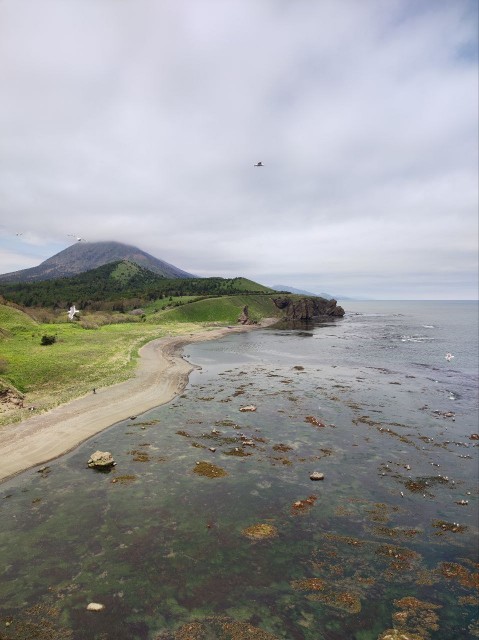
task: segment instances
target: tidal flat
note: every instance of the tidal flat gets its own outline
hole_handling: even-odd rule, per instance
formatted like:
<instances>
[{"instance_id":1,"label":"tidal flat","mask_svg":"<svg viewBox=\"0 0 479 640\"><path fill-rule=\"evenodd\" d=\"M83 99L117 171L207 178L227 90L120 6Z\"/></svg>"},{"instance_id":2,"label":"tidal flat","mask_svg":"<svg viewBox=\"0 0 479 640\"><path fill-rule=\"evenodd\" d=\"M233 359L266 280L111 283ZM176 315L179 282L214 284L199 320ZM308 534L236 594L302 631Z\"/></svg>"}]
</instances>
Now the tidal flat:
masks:
<instances>
[{"instance_id":1,"label":"tidal flat","mask_svg":"<svg viewBox=\"0 0 479 640\"><path fill-rule=\"evenodd\" d=\"M299 331L261 330L185 347L185 357L202 368L193 372L185 392L169 404L117 424L47 466L34 468L0 486L0 553L3 563L0 591L0 638L14 639L137 640L213 639L370 640L397 638L440 640L479 637L478 621L477 486L477 388L472 367L445 362L442 333L422 327L431 321L405 313L381 316L361 315ZM108 474L86 468L86 461L95 449L111 451L117 464ZM91 601L105 606L100 612L86 611ZM325 474L323 481L310 480L314 471ZM415 329L422 340L405 340Z\"/></svg>"}]
</instances>

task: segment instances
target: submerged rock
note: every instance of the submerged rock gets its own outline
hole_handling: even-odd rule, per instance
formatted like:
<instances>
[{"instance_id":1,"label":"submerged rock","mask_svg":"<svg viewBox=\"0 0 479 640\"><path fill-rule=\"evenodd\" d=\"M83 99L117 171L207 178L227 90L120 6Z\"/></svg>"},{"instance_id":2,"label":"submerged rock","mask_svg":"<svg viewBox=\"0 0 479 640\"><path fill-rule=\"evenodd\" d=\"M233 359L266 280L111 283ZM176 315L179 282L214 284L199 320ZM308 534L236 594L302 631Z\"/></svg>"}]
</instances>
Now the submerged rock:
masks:
<instances>
[{"instance_id":1,"label":"submerged rock","mask_svg":"<svg viewBox=\"0 0 479 640\"><path fill-rule=\"evenodd\" d=\"M184 624L174 632L165 631L156 636L156 640L218 640L222 639L247 640L279 640L278 637L253 625L248 621L240 621L225 617L210 617L200 620L193 620Z\"/></svg>"},{"instance_id":2,"label":"submerged rock","mask_svg":"<svg viewBox=\"0 0 479 640\"><path fill-rule=\"evenodd\" d=\"M115 465L116 464L110 452L103 452L98 450L92 454L88 461L88 467L93 468L100 468L104 469Z\"/></svg>"},{"instance_id":3,"label":"submerged rock","mask_svg":"<svg viewBox=\"0 0 479 640\"><path fill-rule=\"evenodd\" d=\"M325 427L326 425L314 416L306 416L305 421L305 422L309 422L308 423L318 427Z\"/></svg>"},{"instance_id":4,"label":"submerged rock","mask_svg":"<svg viewBox=\"0 0 479 640\"><path fill-rule=\"evenodd\" d=\"M50 473L51 469L49 466L41 466L37 471L37 472L42 474L47 475Z\"/></svg>"},{"instance_id":5,"label":"submerged rock","mask_svg":"<svg viewBox=\"0 0 479 640\"><path fill-rule=\"evenodd\" d=\"M424 636L420 636L416 634L405 633L396 629L388 629L381 634L378 638L378 640L425 640Z\"/></svg>"}]
</instances>

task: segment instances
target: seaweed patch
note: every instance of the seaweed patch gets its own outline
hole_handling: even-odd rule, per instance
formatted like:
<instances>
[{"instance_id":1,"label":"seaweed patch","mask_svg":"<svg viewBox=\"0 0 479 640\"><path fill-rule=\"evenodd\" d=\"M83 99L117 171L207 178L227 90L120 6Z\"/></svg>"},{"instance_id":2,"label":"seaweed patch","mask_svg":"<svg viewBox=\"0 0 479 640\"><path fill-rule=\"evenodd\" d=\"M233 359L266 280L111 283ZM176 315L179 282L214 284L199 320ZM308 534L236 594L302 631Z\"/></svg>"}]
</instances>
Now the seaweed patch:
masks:
<instances>
[{"instance_id":1,"label":"seaweed patch","mask_svg":"<svg viewBox=\"0 0 479 640\"><path fill-rule=\"evenodd\" d=\"M212 478L226 477L229 474L222 468L211 463L203 461L199 461L201 462L197 462L193 470L197 474L205 477Z\"/></svg>"},{"instance_id":2,"label":"seaweed patch","mask_svg":"<svg viewBox=\"0 0 479 640\"><path fill-rule=\"evenodd\" d=\"M278 535L278 531L276 527L272 525L265 523L258 523L243 529L242 534L247 537L254 540L274 538Z\"/></svg>"}]
</instances>

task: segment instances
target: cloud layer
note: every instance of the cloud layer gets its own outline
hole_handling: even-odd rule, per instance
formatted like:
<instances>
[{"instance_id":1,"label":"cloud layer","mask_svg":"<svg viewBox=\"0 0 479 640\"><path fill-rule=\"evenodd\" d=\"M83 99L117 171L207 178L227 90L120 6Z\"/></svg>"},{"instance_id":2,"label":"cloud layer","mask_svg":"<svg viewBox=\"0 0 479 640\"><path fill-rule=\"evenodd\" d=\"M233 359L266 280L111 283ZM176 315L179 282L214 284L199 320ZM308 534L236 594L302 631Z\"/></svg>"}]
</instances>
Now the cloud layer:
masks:
<instances>
[{"instance_id":1,"label":"cloud layer","mask_svg":"<svg viewBox=\"0 0 479 640\"><path fill-rule=\"evenodd\" d=\"M3 0L0 6L0 227L4 256L0 264L1 272L32 266L68 245L72 233L90 240L116 240L132 244L197 275L247 276L266 284L282 283L318 291L389 298L477 298L477 77L477 5L476 1L383 0L162 0ZM260 159L265 167L252 167Z\"/></svg>"}]
</instances>

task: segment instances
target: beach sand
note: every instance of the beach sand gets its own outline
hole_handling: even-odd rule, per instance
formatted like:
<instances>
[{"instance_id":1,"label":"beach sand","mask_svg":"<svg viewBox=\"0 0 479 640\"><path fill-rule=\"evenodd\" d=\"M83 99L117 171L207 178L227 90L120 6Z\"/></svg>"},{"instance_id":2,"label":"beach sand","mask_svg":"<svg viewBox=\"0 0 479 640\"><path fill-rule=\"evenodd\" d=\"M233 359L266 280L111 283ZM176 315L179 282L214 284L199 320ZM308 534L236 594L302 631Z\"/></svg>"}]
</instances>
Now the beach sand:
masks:
<instances>
[{"instance_id":1,"label":"beach sand","mask_svg":"<svg viewBox=\"0 0 479 640\"><path fill-rule=\"evenodd\" d=\"M279 319L264 319L261 324L208 329L192 334L156 339L140 348L140 361L134 377L127 381L108 387L98 389L92 393L16 424L6 425L0 429L0 482L29 468L50 461L71 450L92 436L116 423L170 401L184 389L188 381L188 375L195 367L180 355L181 349L187 344L200 341L216 339L232 332L246 331L271 325Z\"/></svg>"}]
</instances>

